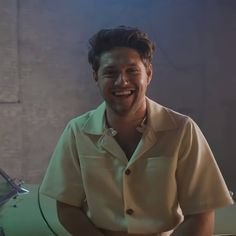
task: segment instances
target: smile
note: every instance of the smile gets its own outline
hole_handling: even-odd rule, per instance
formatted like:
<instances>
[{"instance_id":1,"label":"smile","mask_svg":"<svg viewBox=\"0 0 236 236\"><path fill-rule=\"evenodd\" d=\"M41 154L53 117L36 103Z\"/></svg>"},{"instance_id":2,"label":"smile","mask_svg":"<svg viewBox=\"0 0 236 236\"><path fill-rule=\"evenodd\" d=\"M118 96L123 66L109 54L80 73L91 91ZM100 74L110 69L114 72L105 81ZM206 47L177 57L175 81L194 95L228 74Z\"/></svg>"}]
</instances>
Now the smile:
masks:
<instances>
[{"instance_id":1,"label":"smile","mask_svg":"<svg viewBox=\"0 0 236 236\"><path fill-rule=\"evenodd\" d=\"M128 96L134 93L135 90L131 89L133 90L116 91L112 92L113 95L118 96Z\"/></svg>"}]
</instances>

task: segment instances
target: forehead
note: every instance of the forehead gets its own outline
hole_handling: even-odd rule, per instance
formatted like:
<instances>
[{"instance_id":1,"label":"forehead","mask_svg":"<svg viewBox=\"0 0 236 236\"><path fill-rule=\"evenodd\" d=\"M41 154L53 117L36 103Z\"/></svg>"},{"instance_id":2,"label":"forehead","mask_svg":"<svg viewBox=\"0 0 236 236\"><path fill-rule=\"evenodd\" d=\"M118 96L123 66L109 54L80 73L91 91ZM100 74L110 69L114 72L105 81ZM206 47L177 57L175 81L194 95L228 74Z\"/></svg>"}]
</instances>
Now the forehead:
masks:
<instances>
[{"instance_id":1,"label":"forehead","mask_svg":"<svg viewBox=\"0 0 236 236\"><path fill-rule=\"evenodd\" d=\"M123 47L118 47L103 53L100 58L100 68L102 68L110 66L117 66L136 65L143 64L141 58L139 54L135 49Z\"/></svg>"}]
</instances>

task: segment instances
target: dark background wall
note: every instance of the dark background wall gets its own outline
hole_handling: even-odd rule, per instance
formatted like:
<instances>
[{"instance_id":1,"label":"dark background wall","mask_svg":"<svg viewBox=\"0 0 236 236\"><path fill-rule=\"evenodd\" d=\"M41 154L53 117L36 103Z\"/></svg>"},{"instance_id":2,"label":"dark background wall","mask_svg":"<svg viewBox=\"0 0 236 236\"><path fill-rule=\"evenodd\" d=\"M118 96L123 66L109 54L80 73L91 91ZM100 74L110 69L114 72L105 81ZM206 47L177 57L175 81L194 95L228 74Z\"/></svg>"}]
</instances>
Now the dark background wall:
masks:
<instances>
[{"instance_id":1,"label":"dark background wall","mask_svg":"<svg viewBox=\"0 0 236 236\"><path fill-rule=\"evenodd\" d=\"M0 166L13 176L22 178L29 183L39 183L44 173L53 150L58 139L68 120L94 107L100 103L101 99L91 76L91 71L87 61L87 39L100 28L122 25L136 26L147 32L157 45L157 49L153 63L154 71L154 77L147 94L156 101L193 117L199 125L207 138L230 189L236 191L236 162L235 157L236 108L235 80L236 70L235 60L236 50L236 0L230 0L129 0L0 0L0 155Z\"/></svg>"}]
</instances>

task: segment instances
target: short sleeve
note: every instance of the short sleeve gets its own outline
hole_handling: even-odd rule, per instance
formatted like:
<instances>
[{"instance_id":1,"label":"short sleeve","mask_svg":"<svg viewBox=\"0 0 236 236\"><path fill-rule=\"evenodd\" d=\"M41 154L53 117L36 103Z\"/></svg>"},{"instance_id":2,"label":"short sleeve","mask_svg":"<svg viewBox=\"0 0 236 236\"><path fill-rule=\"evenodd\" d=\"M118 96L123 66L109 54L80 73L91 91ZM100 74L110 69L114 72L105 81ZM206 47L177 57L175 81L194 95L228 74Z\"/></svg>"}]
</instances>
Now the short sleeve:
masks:
<instances>
[{"instance_id":1,"label":"short sleeve","mask_svg":"<svg viewBox=\"0 0 236 236\"><path fill-rule=\"evenodd\" d=\"M178 197L180 206L184 215L200 213L208 210L226 206L233 203L233 201L228 190L222 175L212 153L212 152L206 140L198 126L189 118L186 123L184 133L181 144L176 174L178 190Z\"/></svg>"},{"instance_id":2,"label":"short sleeve","mask_svg":"<svg viewBox=\"0 0 236 236\"><path fill-rule=\"evenodd\" d=\"M79 160L78 155L76 141L74 133L70 123L68 123L59 140L54 151L45 175L40 188L40 193L41 193L57 200L71 205L77 206L81 206L82 201L85 197L80 168Z\"/></svg>"}]
</instances>

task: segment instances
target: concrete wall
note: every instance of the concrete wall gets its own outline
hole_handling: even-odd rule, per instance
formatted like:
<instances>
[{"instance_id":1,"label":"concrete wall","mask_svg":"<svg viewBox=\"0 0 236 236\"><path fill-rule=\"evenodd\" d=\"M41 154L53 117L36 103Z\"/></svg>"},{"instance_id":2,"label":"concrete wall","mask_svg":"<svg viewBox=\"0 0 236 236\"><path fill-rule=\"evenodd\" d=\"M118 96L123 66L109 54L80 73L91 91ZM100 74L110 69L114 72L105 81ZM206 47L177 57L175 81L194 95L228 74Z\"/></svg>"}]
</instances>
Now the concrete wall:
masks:
<instances>
[{"instance_id":1,"label":"concrete wall","mask_svg":"<svg viewBox=\"0 0 236 236\"><path fill-rule=\"evenodd\" d=\"M167 106L192 116L198 123L208 140L229 186L232 190L236 191L236 182L234 140L236 113L235 105L236 99L235 89L236 82L235 78L236 32L236 0L178 0L174 1L166 0L161 1L151 0L66 0L0 0L0 154L0 166L13 176L21 178L30 183L39 183L47 166L52 152L61 132L68 120L96 106L101 100L95 85L92 80L90 67L87 62L87 39L100 28L109 27L125 24L139 27L148 32L150 36L157 44L157 49L154 60L154 78L150 86L148 94L153 99Z\"/></svg>"}]
</instances>

